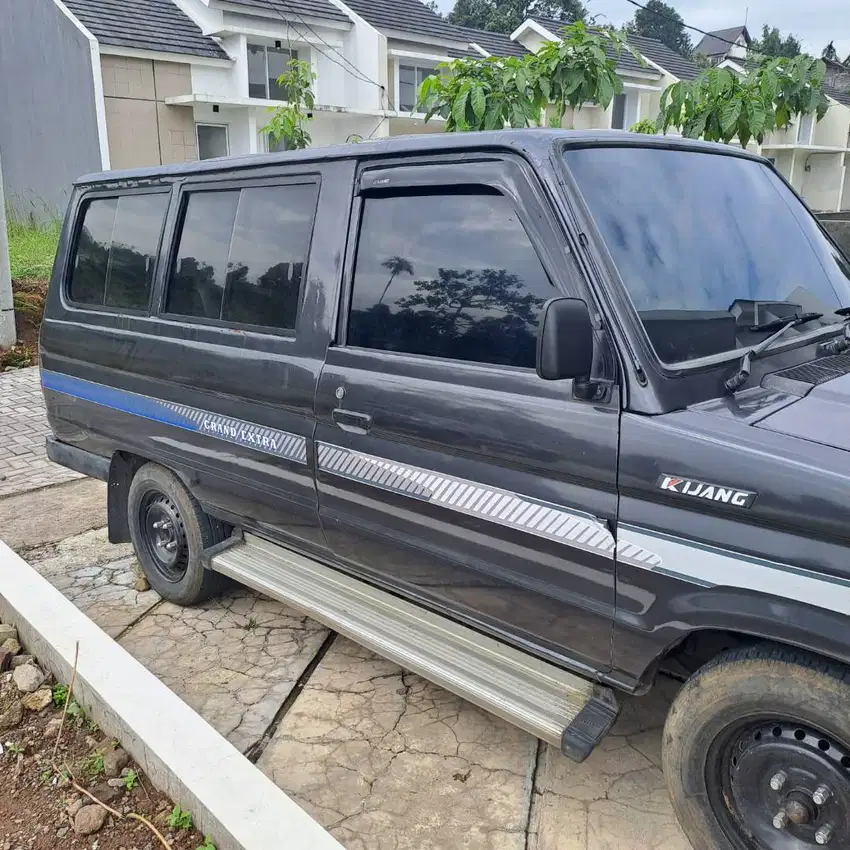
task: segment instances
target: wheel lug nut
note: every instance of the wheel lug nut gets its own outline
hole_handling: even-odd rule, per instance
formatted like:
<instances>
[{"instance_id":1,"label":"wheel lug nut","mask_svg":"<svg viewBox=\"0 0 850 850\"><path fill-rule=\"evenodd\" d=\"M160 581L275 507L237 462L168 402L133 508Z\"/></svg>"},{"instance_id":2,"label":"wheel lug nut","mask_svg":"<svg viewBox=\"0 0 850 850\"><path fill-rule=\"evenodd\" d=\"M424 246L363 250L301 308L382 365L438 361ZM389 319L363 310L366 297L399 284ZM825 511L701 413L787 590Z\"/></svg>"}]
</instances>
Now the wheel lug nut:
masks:
<instances>
[{"instance_id":1,"label":"wheel lug nut","mask_svg":"<svg viewBox=\"0 0 850 850\"><path fill-rule=\"evenodd\" d=\"M823 805L832 795L831 789L824 785L820 785L815 791L812 796L813 801L818 805Z\"/></svg>"},{"instance_id":2,"label":"wheel lug nut","mask_svg":"<svg viewBox=\"0 0 850 850\"><path fill-rule=\"evenodd\" d=\"M825 824L819 828L815 834L815 840L818 845L824 845L828 844L833 836L833 827L829 824Z\"/></svg>"},{"instance_id":3,"label":"wheel lug nut","mask_svg":"<svg viewBox=\"0 0 850 850\"><path fill-rule=\"evenodd\" d=\"M789 821L789 817L784 810L777 813L774 817L772 822L774 827L777 829L784 829L787 825Z\"/></svg>"},{"instance_id":4,"label":"wheel lug nut","mask_svg":"<svg viewBox=\"0 0 850 850\"><path fill-rule=\"evenodd\" d=\"M787 774L783 771L779 771L770 778L770 788L775 791L780 791L783 787L787 779Z\"/></svg>"},{"instance_id":5,"label":"wheel lug nut","mask_svg":"<svg viewBox=\"0 0 850 850\"><path fill-rule=\"evenodd\" d=\"M157 521L153 523L153 528L157 530L163 529L165 525L165 521Z\"/></svg>"},{"instance_id":6,"label":"wheel lug nut","mask_svg":"<svg viewBox=\"0 0 850 850\"><path fill-rule=\"evenodd\" d=\"M169 541L169 542L165 544L165 548L169 551L174 551L177 549L177 545L178 545L176 541Z\"/></svg>"}]
</instances>

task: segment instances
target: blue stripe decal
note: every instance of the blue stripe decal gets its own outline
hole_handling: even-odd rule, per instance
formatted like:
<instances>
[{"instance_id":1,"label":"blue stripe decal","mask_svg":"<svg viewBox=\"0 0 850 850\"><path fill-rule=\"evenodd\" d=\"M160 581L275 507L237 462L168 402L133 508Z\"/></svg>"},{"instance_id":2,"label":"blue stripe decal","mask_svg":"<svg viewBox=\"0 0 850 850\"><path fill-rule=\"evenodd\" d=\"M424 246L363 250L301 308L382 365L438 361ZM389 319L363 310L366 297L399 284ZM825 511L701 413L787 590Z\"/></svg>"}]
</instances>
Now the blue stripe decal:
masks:
<instances>
[{"instance_id":1,"label":"blue stripe decal","mask_svg":"<svg viewBox=\"0 0 850 850\"><path fill-rule=\"evenodd\" d=\"M41 369L41 382L43 388L119 411L215 438L306 465L306 439L302 436L217 414L207 411L88 381L71 376Z\"/></svg>"}]
</instances>

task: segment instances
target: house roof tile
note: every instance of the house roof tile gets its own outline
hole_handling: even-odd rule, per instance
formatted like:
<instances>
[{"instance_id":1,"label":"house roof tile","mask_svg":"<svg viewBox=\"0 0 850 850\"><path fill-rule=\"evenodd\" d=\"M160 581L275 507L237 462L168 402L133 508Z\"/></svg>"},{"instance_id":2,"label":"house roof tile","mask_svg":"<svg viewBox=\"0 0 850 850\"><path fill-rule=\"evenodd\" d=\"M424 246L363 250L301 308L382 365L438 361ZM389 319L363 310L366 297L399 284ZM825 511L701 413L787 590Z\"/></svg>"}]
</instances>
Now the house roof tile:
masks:
<instances>
[{"instance_id":1,"label":"house roof tile","mask_svg":"<svg viewBox=\"0 0 850 850\"><path fill-rule=\"evenodd\" d=\"M133 4L125 0L64 0L68 8L101 44L163 52L229 59L227 53L211 38L203 34L199 26L170 0L134 0Z\"/></svg>"},{"instance_id":2,"label":"house roof tile","mask_svg":"<svg viewBox=\"0 0 850 850\"><path fill-rule=\"evenodd\" d=\"M681 80L690 80L696 78L699 74L701 69L690 59L684 57L658 40L628 33L627 38L628 43L645 57L663 68L671 74Z\"/></svg>"},{"instance_id":3,"label":"house roof tile","mask_svg":"<svg viewBox=\"0 0 850 850\"><path fill-rule=\"evenodd\" d=\"M731 46L728 42L735 42L743 33L748 44L749 42L749 36L745 26L737 26L739 27L728 28L710 32L704 36L695 49L695 52L710 56L725 55Z\"/></svg>"},{"instance_id":4,"label":"house roof tile","mask_svg":"<svg viewBox=\"0 0 850 850\"><path fill-rule=\"evenodd\" d=\"M346 0L346 4L355 12L379 30L388 30L429 36L443 40L467 43L468 39L462 27L457 27L429 9L421 0Z\"/></svg>"},{"instance_id":5,"label":"house roof tile","mask_svg":"<svg viewBox=\"0 0 850 850\"><path fill-rule=\"evenodd\" d=\"M842 104L842 105L850 107L850 89L846 90L837 88L833 86L824 85L824 92L831 98Z\"/></svg>"},{"instance_id":6,"label":"house roof tile","mask_svg":"<svg viewBox=\"0 0 850 850\"><path fill-rule=\"evenodd\" d=\"M472 28L461 28L469 42L474 42L493 56L498 57L506 57L511 56L520 57L528 55L529 51L520 43L512 40L508 34Z\"/></svg>"},{"instance_id":7,"label":"house roof tile","mask_svg":"<svg viewBox=\"0 0 850 850\"><path fill-rule=\"evenodd\" d=\"M283 18L309 18L341 21L350 23L350 18L343 12L327 0L225 0L229 5L252 7L266 12L277 11Z\"/></svg>"}]
</instances>

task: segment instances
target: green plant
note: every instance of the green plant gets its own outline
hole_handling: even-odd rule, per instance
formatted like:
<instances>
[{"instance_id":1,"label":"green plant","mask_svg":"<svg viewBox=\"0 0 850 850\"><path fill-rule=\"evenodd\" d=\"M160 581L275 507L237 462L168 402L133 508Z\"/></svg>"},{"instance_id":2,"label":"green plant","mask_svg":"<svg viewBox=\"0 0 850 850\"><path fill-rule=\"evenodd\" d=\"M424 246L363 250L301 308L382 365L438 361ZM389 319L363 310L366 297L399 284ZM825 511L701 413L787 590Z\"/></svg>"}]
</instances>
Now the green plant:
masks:
<instances>
[{"instance_id":1,"label":"green plant","mask_svg":"<svg viewBox=\"0 0 850 850\"><path fill-rule=\"evenodd\" d=\"M138 783L138 777L136 773L133 769L129 769L124 779L124 785L127 791L132 791Z\"/></svg>"},{"instance_id":2,"label":"green plant","mask_svg":"<svg viewBox=\"0 0 850 850\"><path fill-rule=\"evenodd\" d=\"M287 64L287 70L278 79L278 85L287 92L287 104L272 108L272 116L268 124L263 129L268 135L271 142L276 145L283 143L287 150L308 148L312 139L307 129L307 122L312 119L311 113L315 105L314 95L311 89L316 77L308 61L292 59Z\"/></svg>"},{"instance_id":3,"label":"green plant","mask_svg":"<svg viewBox=\"0 0 850 850\"><path fill-rule=\"evenodd\" d=\"M39 776L39 780L41 784L48 784L54 776L54 770L49 766L45 766L42 770Z\"/></svg>"},{"instance_id":4,"label":"green plant","mask_svg":"<svg viewBox=\"0 0 850 850\"><path fill-rule=\"evenodd\" d=\"M68 685L64 684L55 684L52 689L52 694L53 702L56 707L60 707L64 706L68 698L69 690Z\"/></svg>"},{"instance_id":5,"label":"green plant","mask_svg":"<svg viewBox=\"0 0 850 850\"><path fill-rule=\"evenodd\" d=\"M7 746L8 753L12 756L17 756L23 754L25 751L25 746L16 742L10 742Z\"/></svg>"},{"instance_id":6,"label":"green plant","mask_svg":"<svg viewBox=\"0 0 850 850\"><path fill-rule=\"evenodd\" d=\"M559 127L567 108L580 109L585 103L594 103L607 108L614 96L622 90L622 82L615 70L616 62L606 54L606 44L610 44L614 55L619 55L624 46L630 50L620 35L610 30L590 30L580 21L563 28L561 40L546 43L538 53L523 57L459 59L439 66L440 72L426 78L420 88L418 109L426 113L426 122L437 114L445 119L447 132L462 130L489 130L516 127L540 126L545 122L545 108L552 103L556 114L547 122Z\"/></svg>"},{"instance_id":7,"label":"green plant","mask_svg":"<svg viewBox=\"0 0 850 850\"><path fill-rule=\"evenodd\" d=\"M204 836L204 843L196 848L194 850L217 850L217 849L210 836Z\"/></svg>"},{"instance_id":8,"label":"green plant","mask_svg":"<svg viewBox=\"0 0 850 850\"><path fill-rule=\"evenodd\" d=\"M655 134L658 132L656 122L653 120L648 118L644 118L634 124L629 128L631 132L642 134Z\"/></svg>"},{"instance_id":9,"label":"green plant","mask_svg":"<svg viewBox=\"0 0 850 850\"><path fill-rule=\"evenodd\" d=\"M85 713L81 706L72 698L67 706L66 712L68 717L72 718L77 726L78 727L82 726L86 719Z\"/></svg>"},{"instance_id":10,"label":"green plant","mask_svg":"<svg viewBox=\"0 0 850 850\"><path fill-rule=\"evenodd\" d=\"M99 749L89 754L83 761L81 766L84 773L91 777L97 777L105 774L104 754L103 750Z\"/></svg>"},{"instance_id":11,"label":"green plant","mask_svg":"<svg viewBox=\"0 0 850 850\"><path fill-rule=\"evenodd\" d=\"M259 625L257 621L254 617L249 617L247 621L243 627L246 631L253 631L257 629Z\"/></svg>"},{"instance_id":12,"label":"green plant","mask_svg":"<svg viewBox=\"0 0 850 850\"><path fill-rule=\"evenodd\" d=\"M19 219L15 215L10 213L7 219L7 230L12 278L47 278L51 274L62 223L56 219L43 224L38 224Z\"/></svg>"},{"instance_id":13,"label":"green plant","mask_svg":"<svg viewBox=\"0 0 850 850\"><path fill-rule=\"evenodd\" d=\"M167 824L169 828L187 830L192 829L193 825L192 815L181 808L179 804L175 804L173 809L169 816Z\"/></svg>"},{"instance_id":14,"label":"green plant","mask_svg":"<svg viewBox=\"0 0 850 850\"><path fill-rule=\"evenodd\" d=\"M681 130L686 137L729 143L736 137L743 148L754 138L760 145L767 134L774 130L786 128L795 116L814 113L819 121L826 113L829 103L822 87L826 70L824 62L801 54L795 58L764 59L749 73L742 78L728 69L712 68L703 71L695 80L678 82L662 92L658 125L663 133L671 126Z\"/></svg>"}]
</instances>

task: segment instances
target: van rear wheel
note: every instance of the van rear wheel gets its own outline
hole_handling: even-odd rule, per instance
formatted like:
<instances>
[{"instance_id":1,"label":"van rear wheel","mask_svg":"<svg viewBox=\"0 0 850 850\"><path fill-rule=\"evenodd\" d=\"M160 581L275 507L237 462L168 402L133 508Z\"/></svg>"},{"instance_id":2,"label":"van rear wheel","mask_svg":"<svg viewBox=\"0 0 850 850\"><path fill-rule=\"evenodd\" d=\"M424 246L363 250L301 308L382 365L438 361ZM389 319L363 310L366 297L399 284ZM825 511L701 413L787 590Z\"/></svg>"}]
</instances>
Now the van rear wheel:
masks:
<instances>
[{"instance_id":1,"label":"van rear wheel","mask_svg":"<svg viewBox=\"0 0 850 850\"><path fill-rule=\"evenodd\" d=\"M683 687L670 709L663 735L663 767L668 788L678 819L695 850L812 850L824 846L850 848L850 671L802 652L763 646L727 652L698 671Z\"/></svg>"},{"instance_id":2,"label":"van rear wheel","mask_svg":"<svg viewBox=\"0 0 850 850\"><path fill-rule=\"evenodd\" d=\"M225 581L223 577L204 568L199 557L203 550L224 539L225 533L221 523L208 516L174 473L156 464L147 463L137 471L130 485L128 497L128 515L130 534L138 560L152 588L166 600L182 606L197 604L221 591Z\"/></svg>"}]
</instances>

